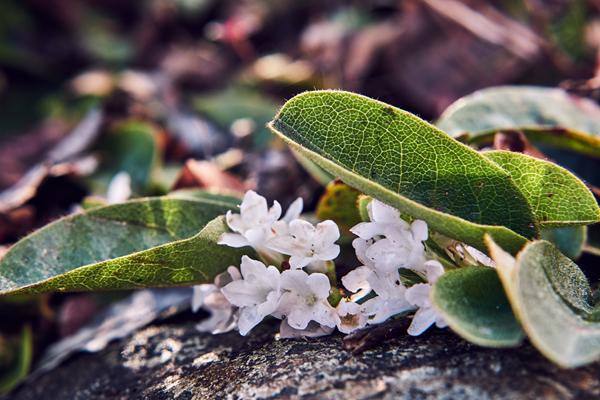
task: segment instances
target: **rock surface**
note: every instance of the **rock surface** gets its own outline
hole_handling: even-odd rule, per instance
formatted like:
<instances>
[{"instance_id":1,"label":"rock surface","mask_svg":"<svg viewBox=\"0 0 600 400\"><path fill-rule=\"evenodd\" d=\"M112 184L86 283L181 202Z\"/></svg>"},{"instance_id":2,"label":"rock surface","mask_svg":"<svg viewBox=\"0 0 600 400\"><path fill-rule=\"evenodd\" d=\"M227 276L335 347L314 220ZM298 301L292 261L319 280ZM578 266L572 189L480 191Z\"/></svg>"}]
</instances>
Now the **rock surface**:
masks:
<instances>
[{"instance_id":1,"label":"rock surface","mask_svg":"<svg viewBox=\"0 0 600 400\"><path fill-rule=\"evenodd\" d=\"M561 370L547 361L528 345L508 350L484 349L467 343L446 330L435 329L418 338L402 335L357 355L343 350L341 336L307 340L273 340L274 326L264 325L245 339L234 332L217 336L197 333L191 323L181 325L156 325L145 328L128 338L112 344L98 354L80 354L56 369L20 387L10 398L15 400L62 399L267 399L455 399L528 398L537 399L600 398L600 363L574 370Z\"/></svg>"}]
</instances>

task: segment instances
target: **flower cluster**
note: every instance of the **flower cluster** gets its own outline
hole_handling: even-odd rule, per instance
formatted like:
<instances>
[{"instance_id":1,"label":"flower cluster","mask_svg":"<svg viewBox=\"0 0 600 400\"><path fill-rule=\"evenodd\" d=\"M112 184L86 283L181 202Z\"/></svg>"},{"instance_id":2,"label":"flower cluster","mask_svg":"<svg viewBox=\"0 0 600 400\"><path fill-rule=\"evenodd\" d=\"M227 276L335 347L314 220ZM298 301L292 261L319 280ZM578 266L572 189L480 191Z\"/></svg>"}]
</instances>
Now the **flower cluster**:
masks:
<instances>
[{"instance_id":1,"label":"flower cluster","mask_svg":"<svg viewBox=\"0 0 600 400\"><path fill-rule=\"evenodd\" d=\"M419 335L435 322L438 327L446 326L443 320L433 310L429 298L430 287L444 272L443 266L437 260L427 260L423 242L428 238L428 230L425 221L415 220L410 224L401 218L397 210L377 200L372 200L368 206L369 222L359 223L350 230L358 236L352 243L358 259L363 265L355 269L341 279L345 288L355 293L352 299L356 300L368 295L376 294L362 303L358 312L368 317L360 319L361 323L378 324L396 315L417 310L408 331L412 335ZM411 270L422 279L423 283L418 283L408 288L403 284L400 274L401 269ZM359 323L356 328L363 327Z\"/></svg>"},{"instance_id":2,"label":"flower cluster","mask_svg":"<svg viewBox=\"0 0 600 400\"><path fill-rule=\"evenodd\" d=\"M266 199L250 190L244 197L238 214L229 212L226 216L227 223L232 232L223 234L219 243L234 247L252 246L263 261L254 260L246 256L242 257L240 268L230 267L227 272L218 276L214 284L195 286L193 310L203 307L212 315L198 326L200 330L218 333L237 328L243 336L269 315L281 320L280 337L311 337L329 334L336 328L342 333L350 333L369 324L378 324L400 314L415 312L408 334L419 335L434 323L440 328L446 325L432 307L429 298L430 287L445 270L438 261L427 259L424 243L428 236L427 224L417 219L410 224L401 218L399 211L376 200L368 204L369 222L359 223L350 230L357 236L352 244L362 265L341 278L341 283L350 294L335 302L332 293L340 293L330 271L335 271L333 261L340 254L340 247L336 243L341 233L334 221L326 220L315 225L299 217L303 207L301 199L295 200L281 219L282 207L276 202L269 208ZM401 269L410 270L419 282L407 287L401 279Z\"/></svg>"}]
</instances>

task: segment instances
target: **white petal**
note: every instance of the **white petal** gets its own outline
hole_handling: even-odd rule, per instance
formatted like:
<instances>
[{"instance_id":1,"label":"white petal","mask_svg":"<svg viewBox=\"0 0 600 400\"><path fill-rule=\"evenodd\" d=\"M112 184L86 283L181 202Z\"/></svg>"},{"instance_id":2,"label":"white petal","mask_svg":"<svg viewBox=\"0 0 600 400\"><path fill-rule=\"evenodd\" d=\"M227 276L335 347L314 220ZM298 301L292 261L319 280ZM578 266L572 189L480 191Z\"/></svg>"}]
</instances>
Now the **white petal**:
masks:
<instances>
[{"instance_id":1,"label":"white petal","mask_svg":"<svg viewBox=\"0 0 600 400\"><path fill-rule=\"evenodd\" d=\"M331 287L328 277L322 273L314 273L307 276L306 282L314 294L320 299L326 299L328 298Z\"/></svg>"},{"instance_id":2,"label":"white petal","mask_svg":"<svg viewBox=\"0 0 600 400\"><path fill-rule=\"evenodd\" d=\"M423 283L419 283L412 286L406 290L405 295L406 300L411 304L418 307L427 307L431 305L429 298L431 288L430 284Z\"/></svg>"},{"instance_id":3,"label":"white petal","mask_svg":"<svg viewBox=\"0 0 600 400\"><path fill-rule=\"evenodd\" d=\"M428 229L427 224L425 221L419 220L414 220L411 225L411 229L414 239L421 242L427 240L428 236Z\"/></svg>"},{"instance_id":4,"label":"white petal","mask_svg":"<svg viewBox=\"0 0 600 400\"><path fill-rule=\"evenodd\" d=\"M289 231L291 235L300 238L308 239L309 237L311 240L315 233L315 227L309 222L304 220L298 219L293 219L289 224Z\"/></svg>"},{"instance_id":5,"label":"white petal","mask_svg":"<svg viewBox=\"0 0 600 400\"><path fill-rule=\"evenodd\" d=\"M372 261L366 256L366 250L373 244L372 240L365 240L361 238L357 238L352 241L352 245L355 250L356 256L359 261L364 265L374 268Z\"/></svg>"},{"instance_id":6,"label":"white petal","mask_svg":"<svg viewBox=\"0 0 600 400\"><path fill-rule=\"evenodd\" d=\"M408 258L408 254L405 248L399 246L389 239L383 239L376 242L366 250L366 256L376 268L378 270L385 272L390 272L396 270L401 266L405 264Z\"/></svg>"},{"instance_id":7,"label":"white petal","mask_svg":"<svg viewBox=\"0 0 600 400\"><path fill-rule=\"evenodd\" d=\"M274 201L273 205L270 210L269 208L268 215L268 220L271 222L278 220L281 215L282 211L281 205L276 201Z\"/></svg>"},{"instance_id":8,"label":"white petal","mask_svg":"<svg viewBox=\"0 0 600 400\"><path fill-rule=\"evenodd\" d=\"M232 231L237 232L241 232L245 231L245 227L244 225L240 214L234 214L229 210L226 214L226 220L227 224Z\"/></svg>"},{"instance_id":9,"label":"white petal","mask_svg":"<svg viewBox=\"0 0 600 400\"><path fill-rule=\"evenodd\" d=\"M427 309L419 309L415 314L413 318L412 322L407 331L411 336L417 336L421 334L431 326L435 322L436 318L436 315L433 309L425 308Z\"/></svg>"},{"instance_id":10,"label":"white petal","mask_svg":"<svg viewBox=\"0 0 600 400\"><path fill-rule=\"evenodd\" d=\"M265 245L268 248L281 253L286 254L290 254L295 253L297 249L297 245L295 241L291 236L287 235L276 235L268 240Z\"/></svg>"},{"instance_id":11,"label":"white petal","mask_svg":"<svg viewBox=\"0 0 600 400\"><path fill-rule=\"evenodd\" d=\"M342 283L346 289L352 292L356 292L362 289L366 289L370 290L370 286L368 282L369 276L373 273L370 268L365 266L361 266L349 272L341 279Z\"/></svg>"},{"instance_id":12,"label":"white petal","mask_svg":"<svg viewBox=\"0 0 600 400\"><path fill-rule=\"evenodd\" d=\"M240 312L238 322L238 326L240 334L244 336L253 328L259 323L261 322L264 316L259 314L256 307L244 307Z\"/></svg>"},{"instance_id":13,"label":"white petal","mask_svg":"<svg viewBox=\"0 0 600 400\"><path fill-rule=\"evenodd\" d=\"M356 225L349 230L356 235L363 239L367 240L372 238L378 235L381 235L383 230L381 224L374 223L370 222L363 222Z\"/></svg>"},{"instance_id":14,"label":"white petal","mask_svg":"<svg viewBox=\"0 0 600 400\"><path fill-rule=\"evenodd\" d=\"M434 283L445 272L444 268L440 262L436 260L429 260L424 263L423 267L425 271L426 276L429 283Z\"/></svg>"},{"instance_id":15,"label":"white petal","mask_svg":"<svg viewBox=\"0 0 600 400\"><path fill-rule=\"evenodd\" d=\"M261 262L253 259L245 255L243 255L241 261L240 269L242 275L244 279L248 279L252 275L256 276L260 276L267 273L267 267Z\"/></svg>"},{"instance_id":16,"label":"white petal","mask_svg":"<svg viewBox=\"0 0 600 400\"><path fill-rule=\"evenodd\" d=\"M195 312L199 310L203 306L206 296L211 293L217 292L218 290L217 286L212 284L204 284L200 285L193 286L192 307L192 311Z\"/></svg>"},{"instance_id":17,"label":"white petal","mask_svg":"<svg viewBox=\"0 0 600 400\"><path fill-rule=\"evenodd\" d=\"M267 232L263 227L259 226L258 227L249 229L245 231L244 235L252 247L256 249L259 249L265 246L267 241Z\"/></svg>"},{"instance_id":18,"label":"white petal","mask_svg":"<svg viewBox=\"0 0 600 400\"><path fill-rule=\"evenodd\" d=\"M243 236L239 234L235 233L223 233L219 239L218 244L222 245L226 245L231 247L238 248L243 247L251 245L250 244L247 239Z\"/></svg>"},{"instance_id":19,"label":"white petal","mask_svg":"<svg viewBox=\"0 0 600 400\"><path fill-rule=\"evenodd\" d=\"M239 269L234 266L230 266L229 268L228 266L227 272L230 274L232 281L242 279L241 273L240 273Z\"/></svg>"},{"instance_id":20,"label":"white petal","mask_svg":"<svg viewBox=\"0 0 600 400\"><path fill-rule=\"evenodd\" d=\"M286 290L302 292L309 289L306 284L306 280L309 274L301 270L284 270L281 275L281 288Z\"/></svg>"},{"instance_id":21,"label":"white petal","mask_svg":"<svg viewBox=\"0 0 600 400\"><path fill-rule=\"evenodd\" d=\"M331 244L338 240L340 236L340 232L338 226L334 221L330 220L325 221L321 222L316 225L316 232L317 240L326 244Z\"/></svg>"},{"instance_id":22,"label":"white petal","mask_svg":"<svg viewBox=\"0 0 600 400\"><path fill-rule=\"evenodd\" d=\"M238 307L253 306L264 302L266 294L264 293L255 286L243 280L233 281L221 289L221 291L227 300Z\"/></svg>"},{"instance_id":23,"label":"white petal","mask_svg":"<svg viewBox=\"0 0 600 400\"><path fill-rule=\"evenodd\" d=\"M312 257L309 257L292 255L289 259L288 261L290 265L290 268L295 269L300 269L308 265L313 259Z\"/></svg>"},{"instance_id":24,"label":"white petal","mask_svg":"<svg viewBox=\"0 0 600 400\"><path fill-rule=\"evenodd\" d=\"M240 211L244 218L244 219L249 218L256 219L262 216L268 215L268 208L266 199L262 196L251 190L248 190L245 194L242 202L240 206Z\"/></svg>"},{"instance_id":25,"label":"white petal","mask_svg":"<svg viewBox=\"0 0 600 400\"><path fill-rule=\"evenodd\" d=\"M295 219L299 218L303 208L303 198L299 197L289 206L285 215L284 214L283 221L284 221L288 223Z\"/></svg>"},{"instance_id":26,"label":"white petal","mask_svg":"<svg viewBox=\"0 0 600 400\"><path fill-rule=\"evenodd\" d=\"M333 332L334 329L329 327L325 327L315 322L310 322L306 329L302 330L294 329L288 324L286 320L282 320L280 327L279 337L283 339L290 338L311 338L324 336L329 335Z\"/></svg>"},{"instance_id":27,"label":"white petal","mask_svg":"<svg viewBox=\"0 0 600 400\"><path fill-rule=\"evenodd\" d=\"M335 309L326 301L319 303L312 308L312 319L322 325L330 327L336 327L340 323L340 319Z\"/></svg>"},{"instance_id":28,"label":"white petal","mask_svg":"<svg viewBox=\"0 0 600 400\"><path fill-rule=\"evenodd\" d=\"M291 310L291 311L287 316L287 321L289 325L293 328L302 330L306 328L311 319L312 315L306 312L306 310L297 307Z\"/></svg>"},{"instance_id":29,"label":"white petal","mask_svg":"<svg viewBox=\"0 0 600 400\"><path fill-rule=\"evenodd\" d=\"M371 211L370 216L372 221L376 222L389 223L398 222L400 219L400 215L399 211L392 207L387 205L380 201L375 199L370 203L371 207Z\"/></svg>"},{"instance_id":30,"label":"white petal","mask_svg":"<svg viewBox=\"0 0 600 400\"><path fill-rule=\"evenodd\" d=\"M321 250L315 255L319 259L323 261L335 260L334 259L339 255L340 251L340 246L338 245L331 245Z\"/></svg>"},{"instance_id":31,"label":"white petal","mask_svg":"<svg viewBox=\"0 0 600 400\"><path fill-rule=\"evenodd\" d=\"M366 324L367 316L362 306L354 302L342 300L336 308L337 313L340 318L339 322L337 326L340 332L348 334L358 329L363 328Z\"/></svg>"},{"instance_id":32,"label":"white petal","mask_svg":"<svg viewBox=\"0 0 600 400\"><path fill-rule=\"evenodd\" d=\"M264 317L270 314L276 313L276 311L279 307L280 302L281 298L281 294L280 291L271 291L267 296L266 301L262 303L257 306L258 313Z\"/></svg>"}]
</instances>

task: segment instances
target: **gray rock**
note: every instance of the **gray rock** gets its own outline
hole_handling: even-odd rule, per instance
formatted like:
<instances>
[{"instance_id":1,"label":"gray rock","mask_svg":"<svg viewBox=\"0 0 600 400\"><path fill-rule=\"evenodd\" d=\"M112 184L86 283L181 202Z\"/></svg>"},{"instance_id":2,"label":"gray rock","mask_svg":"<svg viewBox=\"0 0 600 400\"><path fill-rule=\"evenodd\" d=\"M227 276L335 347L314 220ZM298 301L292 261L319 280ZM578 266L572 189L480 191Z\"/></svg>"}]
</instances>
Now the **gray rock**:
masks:
<instances>
[{"instance_id":1,"label":"gray rock","mask_svg":"<svg viewBox=\"0 0 600 400\"><path fill-rule=\"evenodd\" d=\"M95 354L81 354L59 367L20 387L10 398L17 400L36 399L274 399L463 399L530 398L535 399L600 398L600 363L573 370L562 370L548 362L529 345L507 350L484 349L467 343L446 330L434 329L418 338L400 335L358 355L344 350L341 335L309 340L274 340L275 326L264 324L246 339L234 332L217 336L197 333L190 323L182 325L156 325L147 327L128 338L111 344L102 352Z\"/></svg>"}]
</instances>

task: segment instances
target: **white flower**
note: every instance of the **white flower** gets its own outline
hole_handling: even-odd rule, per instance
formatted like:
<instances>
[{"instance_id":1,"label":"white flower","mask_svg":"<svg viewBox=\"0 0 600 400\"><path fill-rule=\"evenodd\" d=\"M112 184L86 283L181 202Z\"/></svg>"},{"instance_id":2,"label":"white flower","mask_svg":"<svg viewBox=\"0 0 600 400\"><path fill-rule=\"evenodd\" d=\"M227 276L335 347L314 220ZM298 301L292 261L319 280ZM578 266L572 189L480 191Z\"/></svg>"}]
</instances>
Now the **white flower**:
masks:
<instances>
[{"instance_id":1,"label":"white flower","mask_svg":"<svg viewBox=\"0 0 600 400\"><path fill-rule=\"evenodd\" d=\"M276 200L271 208L268 208L266 199L253 191L247 191L240 206L240 214L235 214L228 210L226 216L226 220L229 227L234 233L224 233L221 237L218 243L232 247L239 247L250 246L254 248L262 258L275 263L281 263L282 257L266 247L267 241L274 236L287 234L287 227L289 222L299 217L303 207L303 202L300 197L290 205L283 219L279 220L282 211L280 205Z\"/></svg>"},{"instance_id":2,"label":"white flower","mask_svg":"<svg viewBox=\"0 0 600 400\"><path fill-rule=\"evenodd\" d=\"M368 211L371 222L359 223L350 230L359 237L352 242L356 252L357 258L366 266L373 268L385 273L391 272L400 268L412 268L421 264L425 261L425 249L422 242L427 240L428 235L427 224L421 220L416 220L409 224L400 217L399 211L375 199L368 204Z\"/></svg>"},{"instance_id":3,"label":"white flower","mask_svg":"<svg viewBox=\"0 0 600 400\"><path fill-rule=\"evenodd\" d=\"M430 298L430 293L432 285L444 272L443 266L438 262L434 260L430 260L425 263L422 269L428 279L428 283L422 283L416 284L406 290L405 296L407 301L412 305L418 307L408 331L409 335L418 336L435 323L437 327L442 328L448 326L441 316L433 309Z\"/></svg>"},{"instance_id":4,"label":"white flower","mask_svg":"<svg viewBox=\"0 0 600 400\"><path fill-rule=\"evenodd\" d=\"M225 297L220 290L223 285L242 278L236 267L229 267L227 272L218 275L215 279L215 284L205 284L194 286L194 291L192 299L192 309L195 313L198 309L203 308L210 313L209 317L195 326L199 331L208 332L215 334L227 332L236 328L237 310Z\"/></svg>"},{"instance_id":5,"label":"white flower","mask_svg":"<svg viewBox=\"0 0 600 400\"><path fill-rule=\"evenodd\" d=\"M354 293L350 298L354 301L358 300L369 294L372 290L369 281L369 279L374 270L366 266L361 266L347 273L341 280L344 287L351 292Z\"/></svg>"},{"instance_id":6,"label":"white flower","mask_svg":"<svg viewBox=\"0 0 600 400\"><path fill-rule=\"evenodd\" d=\"M280 272L276 267L272 266L266 267L262 262L254 260L243 255L240 268L241 270L242 279L231 282L222 288L221 291L227 300L232 304L240 308L238 322L238 327L241 335L245 335L265 317L275 311L278 307L281 295L280 288Z\"/></svg>"},{"instance_id":7,"label":"white flower","mask_svg":"<svg viewBox=\"0 0 600 400\"><path fill-rule=\"evenodd\" d=\"M335 328L321 325L313 321L309 322L308 326L304 329L301 330L292 328L285 319L281 321L280 327L279 338L282 339L290 339L311 338L325 336L330 335Z\"/></svg>"},{"instance_id":8,"label":"white flower","mask_svg":"<svg viewBox=\"0 0 600 400\"><path fill-rule=\"evenodd\" d=\"M370 239L366 240L361 238L357 238L353 240L352 245L354 247L357 259L361 262L363 266L366 266L373 269L375 268L375 266L371 259L368 258L366 254L367 249L376 241L374 239Z\"/></svg>"},{"instance_id":9,"label":"white flower","mask_svg":"<svg viewBox=\"0 0 600 400\"><path fill-rule=\"evenodd\" d=\"M337 306L336 310L340 319L337 327L340 332L348 334L365 326L367 322L367 316L362 306L346 299L342 299Z\"/></svg>"},{"instance_id":10,"label":"white flower","mask_svg":"<svg viewBox=\"0 0 600 400\"><path fill-rule=\"evenodd\" d=\"M358 224L351 228L351 232L363 239L367 240L379 236L384 235L385 230L390 227L398 227L408 229L408 223L400 218L400 214L398 210L375 199L373 199L367 206L368 214L371 222L363 222Z\"/></svg>"},{"instance_id":11,"label":"white flower","mask_svg":"<svg viewBox=\"0 0 600 400\"><path fill-rule=\"evenodd\" d=\"M210 313L210 316L195 326L200 332L210 332L213 334L226 333L236 328L236 315L235 310L231 303L227 300L216 286L211 284L195 285L194 287L193 303L199 304Z\"/></svg>"},{"instance_id":12,"label":"white flower","mask_svg":"<svg viewBox=\"0 0 600 400\"><path fill-rule=\"evenodd\" d=\"M339 318L335 310L328 302L329 291L331 287L327 276L321 273L308 274L302 270L286 270L281 275L281 287L283 292L278 312L287 317L287 322L292 328L302 330L306 329L310 321L314 321L322 325L329 327L334 327L338 324Z\"/></svg>"},{"instance_id":13,"label":"white flower","mask_svg":"<svg viewBox=\"0 0 600 400\"><path fill-rule=\"evenodd\" d=\"M412 268L421 265L425 260L425 249L422 242L427 239L427 226L425 222L420 220L415 220L408 228L399 226L388 226L384 231L385 238L377 241L366 249L365 256L374 264L375 268L384 272L390 272L402 268Z\"/></svg>"},{"instance_id":14,"label":"white flower","mask_svg":"<svg viewBox=\"0 0 600 400\"><path fill-rule=\"evenodd\" d=\"M302 268L312 263L317 263L332 260L338 256L341 248L334 242L340 238L339 228L335 222L328 220L320 223L314 226L309 222L299 219L295 219L289 223L287 235L277 235L268 241L267 246L271 249L285 254L290 255L289 263L292 269Z\"/></svg>"},{"instance_id":15,"label":"white flower","mask_svg":"<svg viewBox=\"0 0 600 400\"><path fill-rule=\"evenodd\" d=\"M393 316L404 313L415 308L406 300L405 295L406 289L400 281L398 273L381 274L381 272L372 271L367 279L372 289L378 295L363 303L364 311L370 317L368 324L378 324L383 322Z\"/></svg>"},{"instance_id":16,"label":"white flower","mask_svg":"<svg viewBox=\"0 0 600 400\"><path fill-rule=\"evenodd\" d=\"M226 217L227 224L231 230L238 233L224 233L220 239L219 244L223 244L233 247L238 247L251 246L259 251L263 248L266 241L272 234L271 228L281 215L281 207L276 200L272 207L268 208L266 199L253 191L247 191L240 206L240 214L235 214L230 211L227 212Z\"/></svg>"}]
</instances>

